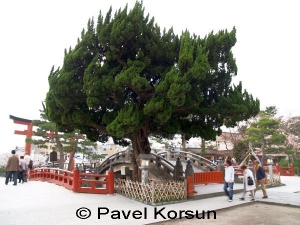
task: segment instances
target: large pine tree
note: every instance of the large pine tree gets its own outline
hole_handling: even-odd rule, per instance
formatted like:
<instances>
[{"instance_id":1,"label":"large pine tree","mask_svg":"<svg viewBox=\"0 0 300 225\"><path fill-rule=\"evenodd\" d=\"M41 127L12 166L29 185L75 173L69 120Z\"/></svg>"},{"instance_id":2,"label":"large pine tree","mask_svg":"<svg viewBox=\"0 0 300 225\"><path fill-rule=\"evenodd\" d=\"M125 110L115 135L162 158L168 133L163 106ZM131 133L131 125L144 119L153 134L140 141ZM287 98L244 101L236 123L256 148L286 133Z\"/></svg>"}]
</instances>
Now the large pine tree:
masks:
<instances>
[{"instance_id":1,"label":"large pine tree","mask_svg":"<svg viewBox=\"0 0 300 225\"><path fill-rule=\"evenodd\" d=\"M149 135L160 136L166 136L178 133L184 134L188 137L193 136L201 137L207 140L215 139L216 135L221 133L221 125L234 126L237 121L245 120L256 115L259 111L259 101L254 99L247 92L242 90L242 85L231 86L232 77L237 74L237 67L231 50L236 42L236 32L235 28L230 32L223 30L216 34L212 32L203 38L191 34L186 30L179 36L174 34L172 29L162 31L149 15L145 16L142 3L137 2L129 12L127 8L118 10L113 16L111 7L104 18L100 12L97 25L95 30L93 19L88 21L87 31L83 30L81 36L75 48L65 52L63 68L52 69L48 79L50 87L46 99L47 113L49 120L55 122L61 131L68 131L76 128L93 140L104 141L111 136L117 144L127 144L129 139L133 148L133 179L138 180L137 158L140 153L150 153Z\"/></svg>"}]
</instances>

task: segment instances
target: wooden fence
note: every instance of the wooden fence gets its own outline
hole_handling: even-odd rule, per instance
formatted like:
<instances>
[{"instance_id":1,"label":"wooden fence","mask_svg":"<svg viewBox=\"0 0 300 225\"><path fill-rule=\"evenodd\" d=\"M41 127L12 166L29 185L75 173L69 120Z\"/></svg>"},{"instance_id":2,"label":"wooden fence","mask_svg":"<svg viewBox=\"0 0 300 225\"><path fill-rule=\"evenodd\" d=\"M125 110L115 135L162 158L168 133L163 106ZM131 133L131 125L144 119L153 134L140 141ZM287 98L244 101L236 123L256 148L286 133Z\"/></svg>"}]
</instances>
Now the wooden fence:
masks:
<instances>
[{"instance_id":1,"label":"wooden fence","mask_svg":"<svg viewBox=\"0 0 300 225\"><path fill-rule=\"evenodd\" d=\"M149 180L149 183L146 184L144 183L121 179L116 179L115 184L117 192L118 193L137 200L146 203L156 204L157 203L174 201L183 200L187 198L186 186L184 181L162 180Z\"/></svg>"}]
</instances>

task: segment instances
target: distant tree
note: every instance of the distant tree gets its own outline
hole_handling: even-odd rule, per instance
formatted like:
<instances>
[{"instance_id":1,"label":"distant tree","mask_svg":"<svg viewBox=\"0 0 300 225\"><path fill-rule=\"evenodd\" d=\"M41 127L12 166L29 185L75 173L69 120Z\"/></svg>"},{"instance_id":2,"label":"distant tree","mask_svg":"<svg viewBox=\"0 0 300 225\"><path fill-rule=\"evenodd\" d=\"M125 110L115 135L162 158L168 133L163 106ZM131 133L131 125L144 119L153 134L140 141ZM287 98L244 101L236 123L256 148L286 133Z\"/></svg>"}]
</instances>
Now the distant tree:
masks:
<instances>
[{"instance_id":1,"label":"distant tree","mask_svg":"<svg viewBox=\"0 0 300 225\"><path fill-rule=\"evenodd\" d=\"M167 149L169 145L168 143L169 143L167 139L154 137L150 137L149 139L151 148L153 152L154 151L156 154L159 150L153 147L153 145L157 143L160 144L164 145L165 149Z\"/></svg>"},{"instance_id":2,"label":"distant tree","mask_svg":"<svg viewBox=\"0 0 300 225\"><path fill-rule=\"evenodd\" d=\"M265 152L273 152L285 150L282 147L286 140L286 136L280 132L280 121L276 120L273 116L274 114L269 112L274 112L274 110L269 111L267 106L266 110L261 112L258 116L258 120L251 123L250 127L246 131L247 137L243 141L251 141L253 147L256 147L260 149L262 153L262 157L261 161L264 162L265 156Z\"/></svg>"},{"instance_id":3,"label":"distant tree","mask_svg":"<svg viewBox=\"0 0 300 225\"><path fill-rule=\"evenodd\" d=\"M91 147L96 147L98 143L88 140L90 139L87 139L85 134L80 134L82 133L78 130L74 130L73 132L65 133L62 135L60 137L61 142L64 147L64 152L69 154L75 156L75 153L79 153L83 154L83 157L86 153L87 157L89 154L85 152ZM69 160L68 166L68 170L70 170L74 159L74 157L70 157ZM104 157L99 155L98 157L94 156L92 157L95 158L102 158Z\"/></svg>"},{"instance_id":4,"label":"distant tree","mask_svg":"<svg viewBox=\"0 0 300 225\"><path fill-rule=\"evenodd\" d=\"M296 158L296 161L295 159L294 164L296 168L296 172L299 177L300 173L300 156L299 154Z\"/></svg>"},{"instance_id":5,"label":"distant tree","mask_svg":"<svg viewBox=\"0 0 300 225\"><path fill-rule=\"evenodd\" d=\"M105 156L100 154L89 152L87 153L86 154L87 157L86 157L90 162L91 163L95 161L99 161L100 159L104 159L105 157Z\"/></svg>"},{"instance_id":6,"label":"distant tree","mask_svg":"<svg viewBox=\"0 0 300 225\"><path fill-rule=\"evenodd\" d=\"M49 90L46 97L47 115L50 121L55 122L61 131L77 129L86 134L92 141L102 141L111 136L117 144L127 145L131 142L133 150L132 162L133 166L133 180L139 180L137 157L142 153L149 154L151 149L148 137L152 135L164 137L176 134L183 134L187 137L200 137L206 140L214 140L221 132L221 125L235 126L237 121L246 120L256 115L259 111L259 101L242 89L242 84L231 85L232 77L237 74L237 67L231 50L236 42L236 32L235 28L230 32L222 30L217 33L212 32L203 38L192 34L187 30L182 33L180 37L174 33L172 28L161 32L160 28L149 15L144 16L144 9L142 3L136 2L135 6L128 12L126 7L117 11L113 17L111 7L105 17L100 12L96 29L93 19L88 21L87 29L82 31L80 39L74 49L65 50L63 68L52 69L49 76Z\"/></svg>"},{"instance_id":7,"label":"distant tree","mask_svg":"<svg viewBox=\"0 0 300 225\"><path fill-rule=\"evenodd\" d=\"M59 168L63 169L64 167L64 158L63 160L64 153L64 149L60 139L61 133L60 135L56 128L56 124L53 122L49 122L44 111L40 110L40 120L32 120L32 124L36 129L34 132L34 138L28 139L26 139L26 142L33 144L39 147L40 148L48 148L48 145L53 144L51 150L58 149L61 158L60 159L60 164Z\"/></svg>"},{"instance_id":8,"label":"distant tree","mask_svg":"<svg viewBox=\"0 0 300 225\"><path fill-rule=\"evenodd\" d=\"M246 161L252 158L246 158L251 151L251 149L249 149L249 141L246 141L246 137L247 137L246 133L247 129L251 126L249 125L258 119L254 117L246 121L239 122L237 125L234 129L229 129L229 133L228 137L229 141L233 144L233 157L235 157L236 161L239 165L242 161L246 159Z\"/></svg>"},{"instance_id":9,"label":"distant tree","mask_svg":"<svg viewBox=\"0 0 300 225\"><path fill-rule=\"evenodd\" d=\"M278 110L276 107L277 106L267 106L265 110L261 112L261 115L267 115L271 117L273 117L277 114Z\"/></svg>"},{"instance_id":10,"label":"distant tree","mask_svg":"<svg viewBox=\"0 0 300 225\"><path fill-rule=\"evenodd\" d=\"M279 164L281 167L285 167L289 166L289 161L285 158L281 158L279 162Z\"/></svg>"},{"instance_id":11,"label":"distant tree","mask_svg":"<svg viewBox=\"0 0 300 225\"><path fill-rule=\"evenodd\" d=\"M36 128L34 132L34 138L26 139L26 142L33 144L41 148L48 148L48 145L50 145L52 150L58 150L60 155L60 164L59 168L64 169L64 154L69 153L73 151L73 155L77 152L85 153L86 148L91 146L95 147L96 143L89 140L85 138L85 135L81 135L77 129L72 132L66 133L59 132L56 128L56 124L48 121L46 115L43 110L39 112L41 112L40 117L41 115L41 120L32 120L32 125ZM73 160L73 158L69 160L68 170L70 166Z\"/></svg>"},{"instance_id":12,"label":"distant tree","mask_svg":"<svg viewBox=\"0 0 300 225\"><path fill-rule=\"evenodd\" d=\"M295 161L297 156L297 152L300 148L300 116L296 116L286 119L281 119L280 127L287 138L286 141L286 146L292 148L292 152L293 160Z\"/></svg>"},{"instance_id":13,"label":"distant tree","mask_svg":"<svg viewBox=\"0 0 300 225\"><path fill-rule=\"evenodd\" d=\"M235 158L237 163L240 164L245 158L246 160L247 155L248 155L247 153L249 149L248 147L248 143L246 142L238 142L234 144L233 151L233 155Z\"/></svg>"}]
</instances>

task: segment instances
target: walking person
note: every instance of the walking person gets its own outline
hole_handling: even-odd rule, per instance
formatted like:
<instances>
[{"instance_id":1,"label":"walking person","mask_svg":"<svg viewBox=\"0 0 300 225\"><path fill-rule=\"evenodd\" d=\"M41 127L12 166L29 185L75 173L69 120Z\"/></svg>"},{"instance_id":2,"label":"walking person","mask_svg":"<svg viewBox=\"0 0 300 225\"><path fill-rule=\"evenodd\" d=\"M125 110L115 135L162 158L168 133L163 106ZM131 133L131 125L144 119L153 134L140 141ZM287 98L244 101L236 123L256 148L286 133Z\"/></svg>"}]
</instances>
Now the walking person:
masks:
<instances>
[{"instance_id":1,"label":"walking person","mask_svg":"<svg viewBox=\"0 0 300 225\"><path fill-rule=\"evenodd\" d=\"M254 192L255 188L254 181L254 176L251 170L246 167L248 166L244 165L243 165L240 167L243 171L243 190L242 195L240 199L241 200L245 200L245 196L246 192L250 191L251 201L255 201L255 197ZM252 180L252 182L249 182L249 180ZM250 184L251 183L253 184Z\"/></svg>"},{"instance_id":2,"label":"walking person","mask_svg":"<svg viewBox=\"0 0 300 225\"><path fill-rule=\"evenodd\" d=\"M229 198L229 202L232 202L233 198L233 194L234 176L234 169L231 164L231 160L226 160L225 167L224 187L224 191L225 193Z\"/></svg>"},{"instance_id":3,"label":"walking person","mask_svg":"<svg viewBox=\"0 0 300 225\"><path fill-rule=\"evenodd\" d=\"M266 175L263 169L263 168L258 160L257 160L253 162L256 173L256 188L254 191L254 196L256 192L256 190L257 190L259 185L261 185L262 193L263 191L263 197L261 198L268 198L267 191L266 193L266 188L264 183L265 181Z\"/></svg>"},{"instance_id":4,"label":"walking person","mask_svg":"<svg viewBox=\"0 0 300 225\"><path fill-rule=\"evenodd\" d=\"M30 170L33 169L33 162L34 161L30 160L28 166L29 171Z\"/></svg>"},{"instance_id":5,"label":"walking person","mask_svg":"<svg viewBox=\"0 0 300 225\"><path fill-rule=\"evenodd\" d=\"M17 179L19 167L19 158L15 155L16 151L14 150L11 151L12 155L12 156L9 157L6 167L6 176L5 183L7 186L9 178L13 175L13 180L15 187L17 184Z\"/></svg>"},{"instance_id":6,"label":"walking person","mask_svg":"<svg viewBox=\"0 0 300 225\"><path fill-rule=\"evenodd\" d=\"M215 161L213 156L210 160L211 161L211 165L214 166L215 165Z\"/></svg>"},{"instance_id":7,"label":"walking person","mask_svg":"<svg viewBox=\"0 0 300 225\"><path fill-rule=\"evenodd\" d=\"M24 182L24 176L26 176L26 173L28 169L28 167L25 161L24 156L20 156L19 165L19 175L18 173L19 182L17 183L21 183L21 180L23 184Z\"/></svg>"},{"instance_id":8,"label":"walking person","mask_svg":"<svg viewBox=\"0 0 300 225\"><path fill-rule=\"evenodd\" d=\"M27 152L26 151L24 158L26 165L28 166L31 160L31 158Z\"/></svg>"}]
</instances>

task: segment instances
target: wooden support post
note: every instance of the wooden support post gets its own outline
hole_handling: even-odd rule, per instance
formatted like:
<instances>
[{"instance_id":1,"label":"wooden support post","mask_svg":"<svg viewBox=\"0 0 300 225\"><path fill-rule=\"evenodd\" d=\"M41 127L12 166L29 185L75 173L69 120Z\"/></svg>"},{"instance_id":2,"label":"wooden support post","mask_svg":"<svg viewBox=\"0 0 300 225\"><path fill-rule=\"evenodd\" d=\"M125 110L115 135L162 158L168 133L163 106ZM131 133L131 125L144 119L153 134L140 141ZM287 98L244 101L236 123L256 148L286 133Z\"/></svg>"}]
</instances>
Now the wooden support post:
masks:
<instances>
[{"instance_id":1,"label":"wooden support post","mask_svg":"<svg viewBox=\"0 0 300 225\"><path fill-rule=\"evenodd\" d=\"M74 160L75 162L74 154L73 150L71 153L70 151L69 158L69 162L72 158L72 162L70 167L70 171L73 171L75 167L76 166Z\"/></svg>"},{"instance_id":2,"label":"wooden support post","mask_svg":"<svg viewBox=\"0 0 300 225\"><path fill-rule=\"evenodd\" d=\"M114 194L114 172L111 166L108 172L108 179L107 188L108 194Z\"/></svg>"},{"instance_id":3,"label":"wooden support post","mask_svg":"<svg viewBox=\"0 0 300 225\"><path fill-rule=\"evenodd\" d=\"M275 168L275 173L278 174L280 173L280 169L279 165L276 165Z\"/></svg>"},{"instance_id":4,"label":"wooden support post","mask_svg":"<svg viewBox=\"0 0 300 225\"><path fill-rule=\"evenodd\" d=\"M74 169L76 170L73 170L73 192L79 192L79 177L80 179L79 174L79 169L77 168Z\"/></svg>"},{"instance_id":5,"label":"wooden support post","mask_svg":"<svg viewBox=\"0 0 300 225\"><path fill-rule=\"evenodd\" d=\"M187 193L188 195L192 195L196 193L198 192L196 190L195 192L194 185L194 180L193 182L194 177L190 176L189 176L185 179L187 179Z\"/></svg>"}]
</instances>

